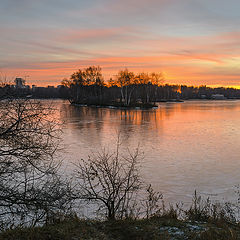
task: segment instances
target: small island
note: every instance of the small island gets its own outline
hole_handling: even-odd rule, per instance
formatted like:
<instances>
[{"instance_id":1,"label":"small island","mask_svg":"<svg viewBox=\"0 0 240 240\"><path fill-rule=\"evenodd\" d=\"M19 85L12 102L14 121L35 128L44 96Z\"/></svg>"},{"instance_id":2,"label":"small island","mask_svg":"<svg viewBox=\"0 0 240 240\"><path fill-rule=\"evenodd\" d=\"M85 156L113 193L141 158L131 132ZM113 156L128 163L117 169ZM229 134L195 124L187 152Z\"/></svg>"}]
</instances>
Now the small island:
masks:
<instances>
[{"instance_id":1,"label":"small island","mask_svg":"<svg viewBox=\"0 0 240 240\"><path fill-rule=\"evenodd\" d=\"M161 84L163 80L163 77L161 73L145 73L135 74L127 69L119 71L115 79L111 79L107 82L105 82L100 67L91 66L82 70L80 69L71 75L70 79L64 79L61 84L69 88L69 100L71 104L115 108L134 108L145 109L157 107L155 103L157 99L158 88Z\"/></svg>"}]
</instances>

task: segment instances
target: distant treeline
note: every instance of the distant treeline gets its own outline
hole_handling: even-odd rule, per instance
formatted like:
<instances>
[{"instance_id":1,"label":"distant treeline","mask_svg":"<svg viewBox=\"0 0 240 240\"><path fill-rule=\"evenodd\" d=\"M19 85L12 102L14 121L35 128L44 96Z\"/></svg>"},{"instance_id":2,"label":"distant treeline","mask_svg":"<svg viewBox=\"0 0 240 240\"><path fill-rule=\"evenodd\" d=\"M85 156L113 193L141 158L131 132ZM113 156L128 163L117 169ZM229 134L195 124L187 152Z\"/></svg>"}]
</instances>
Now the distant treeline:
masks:
<instances>
[{"instance_id":1,"label":"distant treeline","mask_svg":"<svg viewBox=\"0 0 240 240\"><path fill-rule=\"evenodd\" d=\"M233 88L226 88L222 87L216 88L212 88L205 86L198 87L182 85L174 85L164 84L164 76L160 73L140 73L136 74L127 69L119 71L115 79L109 79L109 81L105 82L102 75L100 67L92 66L84 69L80 69L72 74L69 79L64 79L61 84L66 87L69 100L73 103L86 104L108 104L113 102L118 103L124 106L131 106L132 104L139 103L146 104L161 101L187 99L215 99L220 98L235 99L240 98L240 90Z\"/></svg>"},{"instance_id":2,"label":"distant treeline","mask_svg":"<svg viewBox=\"0 0 240 240\"><path fill-rule=\"evenodd\" d=\"M69 89L64 86L52 87L36 87L30 88L29 86L17 87L14 85L10 84L6 84L0 87L0 99L12 97L12 98L19 97L26 97L36 99L44 99L59 98L68 99L69 95Z\"/></svg>"},{"instance_id":3,"label":"distant treeline","mask_svg":"<svg viewBox=\"0 0 240 240\"><path fill-rule=\"evenodd\" d=\"M119 106L137 106L137 104L141 104L147 106L155 102L163 101L195 99L240 99L240 89L219 87L215 88L204 86L169 85L164 83L164 78L162 74L153 72L149 73L137 73L132 72L127 69L119 71L115 78L111 78L105 82L100 67L90 66L90 67L76 71L68 78L63 79L61 83L58 87L37 87L35 86L31 88L28 86L18 87L17 85L7 84L3 84L0 87L0 97L3 98L10 95L20 97L38 98L39 99L56 98L69 99L69 101L73 103L93 105L109 105L113 104Z\"/></svg>"}]
</instances>

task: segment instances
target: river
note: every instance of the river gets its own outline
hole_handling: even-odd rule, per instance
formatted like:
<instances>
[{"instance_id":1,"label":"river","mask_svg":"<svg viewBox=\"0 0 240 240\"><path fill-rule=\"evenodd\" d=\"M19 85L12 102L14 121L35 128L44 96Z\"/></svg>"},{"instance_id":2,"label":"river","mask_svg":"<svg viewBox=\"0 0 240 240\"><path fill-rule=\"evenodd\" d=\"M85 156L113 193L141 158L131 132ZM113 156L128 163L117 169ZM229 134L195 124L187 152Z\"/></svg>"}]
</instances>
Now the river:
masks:
<instances>
[{"instance_id":1,"label":"river","mask_svg":"<svg viewBox=\"0 0 240 240\"><path fill-rule=\"evenodd\" d=\"M59 111L58 117L64 122L63 127L62 142L64 149L62 156L64 162L68 168L67 172L74 167L73 163L82 158L87 158L88 155L105 148L111 151L115 150L118 133L122 142L122 152L126 155L128 149L132 150L139 145L140 150L144 155L141 165L141 173L146 183L152 183L155 190L162 192L167 202L190 202L195 189L201 194L220 201L234 201L238 198L235 193L236 187L240 182L240 101L186 101L182 103L160 103L157 109L145 110L126 110L102 108L95 108L71 106L67 101L55 100L51 102Z\"/></svg>"}]
</instances>

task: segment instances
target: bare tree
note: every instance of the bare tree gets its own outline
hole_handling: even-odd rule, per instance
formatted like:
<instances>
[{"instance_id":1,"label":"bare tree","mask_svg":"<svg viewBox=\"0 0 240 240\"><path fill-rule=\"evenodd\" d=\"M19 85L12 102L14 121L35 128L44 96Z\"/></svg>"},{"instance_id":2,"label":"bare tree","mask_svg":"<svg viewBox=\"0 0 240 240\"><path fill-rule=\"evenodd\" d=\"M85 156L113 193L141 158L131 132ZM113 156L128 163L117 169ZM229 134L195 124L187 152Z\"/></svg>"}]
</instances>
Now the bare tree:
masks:
<instances>
[{"instance_id":1,"label":"bare tree","mask_svg":"<svg viewBox=\"0 0 240 240\"><path fill-rule=\"evenodd\" d=\"M138 164L139 164L139 153L138 149L133 153L129 153L128 157L120 156L119 151L119 144L117 144L117 151L113 154L109 154L108 152L104 151L86 160L82 160L76 165L77 167L75 174L76 179L78 183L78 198L85 200L89 203L97 203L100 209L105 211L108 220L121 219L129 215L137 193L141 186Z\"/></svg>"},{"instance_id":2,"label":"bare tree","mask_svg":"<svg viewBox=\"0 0 240 240\"><path fill-rule=\"evenodd\" d=\"M58 126L51 118L50 112L52 111L48 106L44 106L41 102L27 99L5 99L0 102L0 197L0 219L2 226L10 224L22 224L28 223L33 225L42 220L46 220L51 211L56 211L63 208L69 203L68 194L69 184L62 181L57 172L60 164L53 159L57 149L59 138L59 130Z\"/></svg>"},{"instance_id":3,"label":"bare tree","mask_svg":"<svg viewBox=\"0 0 240 240\"><path fill-rule=\"evenodd\" d=\"M127 69L119 71L119 72L117 76L117 81L116 79L117 86L119 86L121 90L121 102L124 101L124 104L127 106L129 106L131 102L132 98L132 95L135 88L135 77L133 72L131 72Z\"/></svg>"},{"instance_id":4,"label":"bare tree","mask_svg":"<svg viewBox=\"0 0 240 240\"><path fill-rule=\"evenodd\" d=\"M102 94L102 89L104 85L104 80L102 75L101 68L98 66L91 66L89 67L84 69L80 69L72 74L70 78L71 79L64 79L62 82L63 85L67 87L71 90L71 101L73 102L82 103L88 99L88 101L92 98L94 99L101 100L100 98Z\"/></svg>"}]
</instances>

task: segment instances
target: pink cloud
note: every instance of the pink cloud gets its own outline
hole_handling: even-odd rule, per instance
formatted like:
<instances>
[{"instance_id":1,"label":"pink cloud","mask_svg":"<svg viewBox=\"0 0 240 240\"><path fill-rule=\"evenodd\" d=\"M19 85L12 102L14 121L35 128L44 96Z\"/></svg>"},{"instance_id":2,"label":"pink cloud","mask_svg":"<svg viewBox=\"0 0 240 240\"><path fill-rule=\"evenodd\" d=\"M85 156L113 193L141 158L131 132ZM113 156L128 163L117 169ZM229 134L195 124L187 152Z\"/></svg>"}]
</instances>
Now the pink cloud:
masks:
<instances>
[{"instance_id":1,"label":"pink cloud","mask_svg":"<svg viewBox=\"0 0 240 240\"><path fill-rule=\"evenodd\" d=\"M88 29L78 29L66 30L61 34L63 35L62 38L63 40L68 42L80 40L80 41L85 40L89 41L90 40L98 40L102 39L106 40L112 37L120 37L124 35L126 35L134 31L135 30L129 27L120 27L118 28L108 28Z\"/></svg>"}]
</instances>

